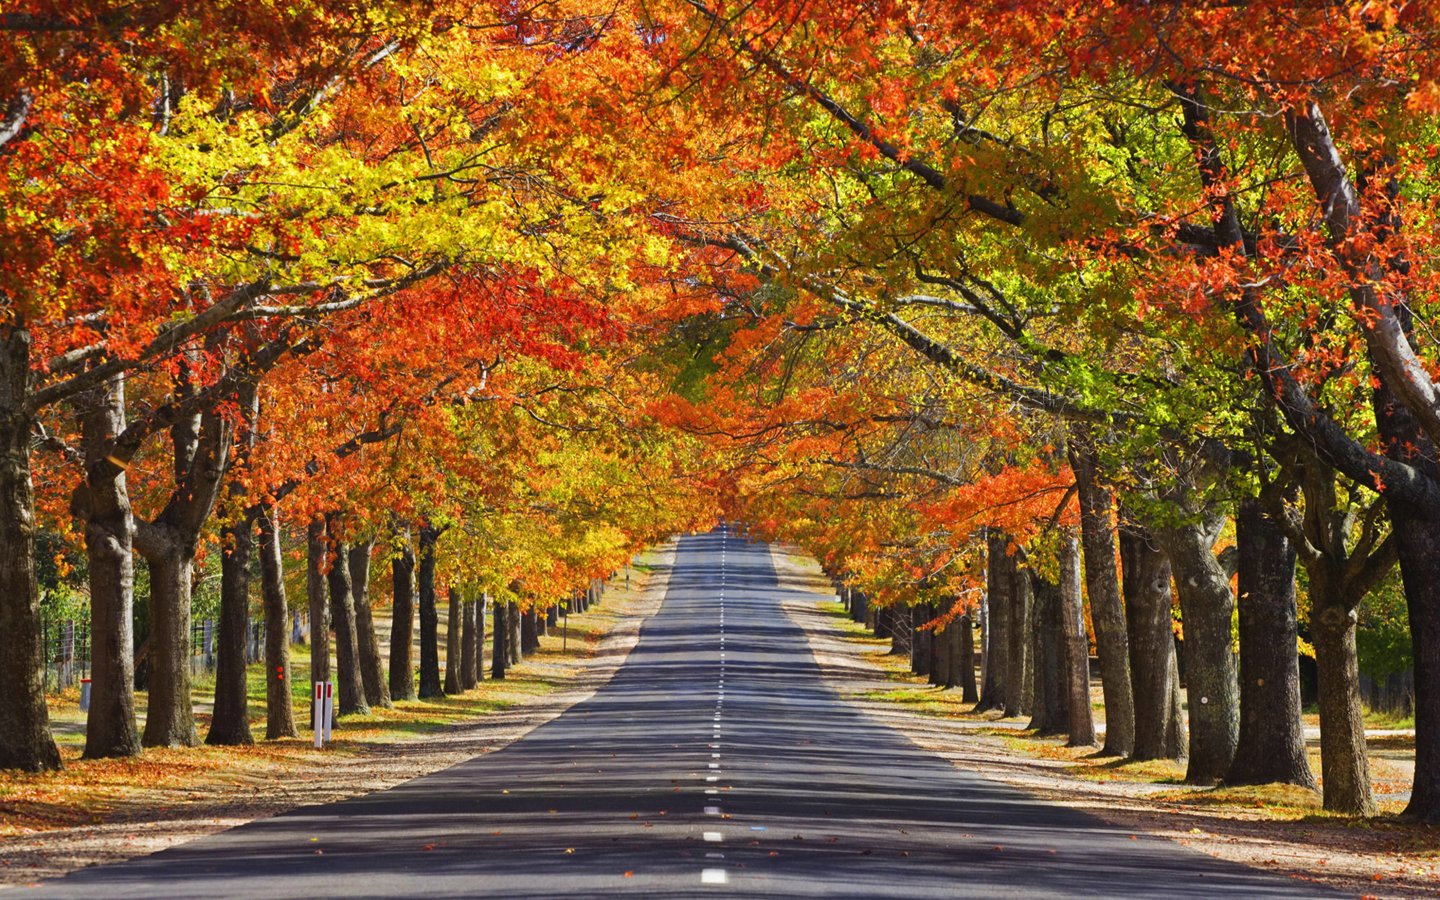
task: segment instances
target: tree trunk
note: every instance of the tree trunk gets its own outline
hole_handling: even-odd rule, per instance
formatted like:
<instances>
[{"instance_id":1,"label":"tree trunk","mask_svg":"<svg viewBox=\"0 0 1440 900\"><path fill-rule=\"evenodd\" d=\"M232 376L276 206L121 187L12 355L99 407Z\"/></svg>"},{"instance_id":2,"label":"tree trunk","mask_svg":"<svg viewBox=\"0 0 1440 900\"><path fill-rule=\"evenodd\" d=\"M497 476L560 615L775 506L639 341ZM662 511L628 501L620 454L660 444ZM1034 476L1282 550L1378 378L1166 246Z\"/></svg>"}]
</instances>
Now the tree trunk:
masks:
<instances>
[{"instance_id":1,"label":"tree trunk","mask_svg":"<svg viewBox=\"0 0 1440 900\"><path fill-rule=\"evenodd\" d=\"M415 609L415 574L416 562L407 531L397 531L396 538L399 547L392 559L393 599L389 668L389 691L393 701L416 699L413 648Z\"/></svg>"},{"instance_id":2,"label":"tree trunk","mask_svg":"<svg viewBox=\"0 0 1440 900\"><path fill-rule=\"evenodd\" d=\"M1153 532L1170 561L1181 607L1185 657L1185 681L1188 700L1190 743L1186 781L1195 784L1213 784L1225 778L1234 757L1239 731L1239 698L1231 631L1234 602L1229 576L1214 553L1214 538L1219 529L1211 523L1153 528Z\"/></svg>"},{"instance_id":3,"label":"tree trunk","mask_svg":"<svg viewBox=\"0 0 1440 900\"><path fill-rule=\"evenodd\" d=\"M958 681L953 659L953 635L956 629L953 621L944 627L932 632L932 660L930 682L943 689L953 688Z\"/></svg>"},{"instance_id":4,"label":"tree trunk","mask_svg":"<svg viewBox=\"0 0 1440 900\"><path fill-rule=\"evenodd\" d=\"M297 736L293 707L289 653L288 603L285 593L283 563L277 510L272 506L259 517L262 594L265 618L265 656L267 695L266 738L270 740Z\"/></svg>"},{"instance_id":5,"label":"tree trunk","mask_svg":"<svg viewBox=\"0 0 1440 900\"><path fill-rule=\"evenodd\" d=\"M1076 479L1086 588L1089 598L1105 709L1106 731L1102 755L1128 756L1133 752L1135 741L1135 710L1126 619L1116 568L1116 536L1110 491L1099 483L1094 448L1089 436L1077 428L1072 429L1069 456Z\"/></svg>"},{"instance_id":6,"label":"tree trunk","mask_svg":"<svg viewBox=\"0 0 1440 900\"><path fill-rule=\"evenodd\" d=\"M482 591L476 604L475 617L475 649L476 675L477 683L485 677L486 666L484 649L486 640L486 615L491 605L488 592Z\"/></svg>"},{"instance_id":7,"label":"tree trunk","mask_svg":"<svg viewBox=\"0 0 1440 900\"><path fill-rule=\"evenodd\" d=\"M130 505L125 470L106 459L108 446L125 427L124 377L117 376L101 386L76 398L87 477L72 499L72 512L84 522L91 610L91 702L86 724L85 758L128 757L140 753L140 735L135 712L133 603L134 567L133 544L135 525Z\"/></svg>"},{"instance_id":8,"label":"tree trunk","mask_svg":"<svg viewBox=\"0 0 1440 900\"><path fill-rule=\"evenodd\" d=\"M349 566L349 544L337 538L340 531L338 517L333 516L328 519L328 529L334 540L334 557L327 574L332 622L335 635L336 677L336 707L338 715L369 714L369 709L363 683L353 588Z\"/></svg>"},{"instance_id":9,"label":"tree trunk","mask_svg":"<svg viewBox=\"0 0 1440 900\"><path fill-rule=\"evenodd\" d=\"M1011 572L1012 583L1008 655L1005 661L1008 667L1006 680L1009 690L1004 711L1007 718L1029 714L1033 701L1034 685L1034 658L1030 650L1030 639L1033 597L1031 576L1028 568L1020 568L1018 559L1014 559Z\"/></svg>"},{"instance_id":10,"label":"tree trunk","mask_svg":"<svg viewBox=\"0 0 1440 900\"><path fill-rule=\"evenodd\" d=\"M1008 536L993 532L987 539L987 587L988 621L985 636L985 652L982 660L984 671L977 711L1004 710L1009 703L1010 687L1008 677L1011 667L1007 661L1009 654L1015 566L1014 559L1007 552Z\"/></svg>"},{"instance_id":11,"label":"tree trunk","mask_svg":"<svg viewBox=\"0 0 1440 900\"><path fill-rule=\"evenodd\" d=\"M1067 728L1070 746L1093 746L1095 742L1094 720L1090 702L1089 643L1084 624L1081 582L1081 551L1074 529L1065 529L1061 536L1059 560L1060 566L1058 610L1062 625L1064 668L1066 675L1066 694Z\"/></svg>"},{"instance_id":12,"label":"tree trunk","mask_svg":"<svg viewBox=\"0 0 1440 900\"><path fill-rule=\"evenodd\" d=\"M1031 580L1032 620L1028 635L1028 654L1033 663L1033 691L1028 728L1041 735L1057 734L1065 730L1068 715L1066 685L1064 670L1063 624L1061 620L1059 591L1055 584L1029 570L1022 570L1021 574Z\"/></svg>"},{"instance_id":13,"label":"tree trunk","mask_svg":"<svg viewBox=\"0 0 1440 900\"><path fill-rule=\"evenodd\" d=\"M1289 783L1313 789L1317 787L1307 759L1301 709L1297 644L1298 630L1295 585L1296 550L1279 523L1267 515L1260 500L1247 498L1240 501L1237 521L1240 670L1240 723L1236 754L1224 779L1227 784Z\"/></svg>"},{"instance_id":14,"label":"tree trunk","mask_svg":"<svg viewBox=\"0 0 1440 900\"><path fill-rule=\"evenodd\" d=\"M194 746L198 742L191 701L191 597L193 566L193 548L186 547L171 529L161 526L157 553L145 553L150 572L151 602L147 716L141 743L148 747Z\"/></svg>"},{"instance_id":15,"label":"tree trunk","mask_svg":"<svg viewBox=\"0 0 1440 900\"><path fill-rule=\"evenodd\" d=\"M491 678L495 680L504 680L509 663L509 650L507 646L509 635L509 628L507 620L508 606L505 602L496 602L493 607L493 618L492 627L493 637Z\"/></svg>"},{"instance_id":16,"label":"tree trunk","mask_svg":"<svg viewBox=\"0 0 1440 900\"><path fill-rule=\"evenodd\" d=\"M444 689L445 694L459 694L462 689L462 639L464 608L464 602L459 589L452 585L448 590L447 651L445 670Z\"/></svg>"},{"instance_id":17,"label":"tree trunk","mask_svg":"<svg viewBox=\"0 0 1440 900\"><path fill-rule=\"evenodd\" d=\"M34 418L26 406L30 393L31 336L23 324L12 324L0 330L0 636L0 769L15 768L34 772L61 768L60 755L50 732L43 674L43 649L34 557L34 525L35 507L29 454Z\"/></svg>"},{"instance_id":18,"label":"tree trunk","mask_svg":"<svg viewBox=\"0 0 1440 900\"><path fill-rule=\"evenodd\" d=\"M330 631L328 594L325 576L326 545L325 524L323 518L317 517L307 525L307 598L310 623L310 680L312 684L330 681ZM311 694L311 723L315 720L315 704L313 688Z\"/></svg>"},{"instance_id":19,"label":"tree trunk","mask_svg":"<svg viewBox=\"0 0 1440 900\"><path fill-rule=\"evenodd\" d=\"M418 580L420 636L420 664L419 695L422 699L443 696L438 657L438 611L435 580L436 557L435 550L439 535L439 530L427 524L421 528L419 539L419 557Z\"/></svg>"},{"instance_id":20,"label":"tree trunk","mask_svg":"<svg viewBox=\"0 0 1440 900\"><path fill-rule=\"evenodd\" d=\"M1408 607L1414 665L1416 766L1411 798L1405 810L1405 816L1432 823L1440 823L1440 519L1426 519L1395 508L1401 504L1390 504L1392 526Z\"/></svg>"},{"instance_id":21,"label":"tree trunk","mask_svg":"<svg viewBox=\"0 0 1440 900\"><path fill-rule=\"evenodd\" d=\"M974 656L974 635L971 615L967 614L958 620L959 627L956 634L959 684L962 690L962 702L978 702Z\"/></svg>"},{"instance_id":22,"label":"tree trunk","mask_svg":"<svg viewBox=\"0 0 1440 900\"><path fill-rule=\"evenodd\" d=\"M506 620L508 630L506 645L511 666L522 662L524 655L524 647L522 639L522 615L517 601L510 601L508 605Z\"/></svg>"},{"instance_id":23,"label":"tree trunk","mask_svg":"<svg viewBox=\"0 0 1440 900\"><path fill-rule=\"evenodd\" d=\"M464 600L462 607L461 650L461 663L460 686L462 690L468 691L476 686L478 679L478 673L476 627L477 604L472 594L472 598Z\"/></svg>"},{"instance_id":24,"label":"tree trunk","mask_svg":"<svg viewBox=\"0 0 1440 900\"><path fill-rule=\"evenodd\" d=\"M385 678L384 664L374 624L373 613L368 591L372 553L375 541L372 536L350 546L346 563L350 574L361 677L365 701L369 707L390 708L392 704Z\"/></svg>"},{"instance_id":25,"label":"tree trunk","mask_svg":"<svg viewBox=\"0 0 1440 900\"><path fill-rule=\"evenodd\" d=\"M914 604L909 611L911 646L911 665L912 673L919 676L929 676L931 669L929 633L920 628L930 619L926 604Z\"/></svg>"},{"instance_id":26,"label":"tree trunk","mask_svg":"<svg viewBox=\"0 0 1440 900\"><path fill-rule=\"evenodd\" d=\"M1136 729L1136 738L1133 756L1136 760L1179 759L1186 753L1185 741L1174 742L1176 732L1171 723L1181 716L1178 706L1178 672L1175 659L1172 611L1171 572L1169 562L1141 530L1121 528L1120 539L1128 639L1130 649Z\"/></svg>"},{"instance_id":27,"label":"tree trunk","mask_svg":"<svg viewBox=\"0 0 1440 900\"><path fill-rule=\"evenodd\" d=\"M532 654L540 648L537 621L537 615L534 607L529 607L522 612L520 620L522 653L527 656Z\"/></svg>"},{"instance_id":28,"label":"tree trunk","mask_svg":"<svg viewBox=\"0 0 1440 900\"><path fill-rule=\"evenodd\" d=\"M1310 634L1316 654L1324 809L1361 816L1373 816L1377 810L1372 789L1360 693L1356 633L1357 616L1344 597L1335 596L1334 583L1312 571L1309 587L1311 601Z\"/></svg>"},{"instance_id":29,"label":"tree trunk","mask_svg":"<svg viewBox=\"0 0 1440 900\"><path fill-rule=\"evenodd\" d=\"M254 744L249 724L247 672L247 651L249 623L250 565L253 552L253 520L248 512L242 512L239 521L221 528L221 585L220 616L212 723L206 737L206 744L230 746Z\"/></svg>"}]
</instances>

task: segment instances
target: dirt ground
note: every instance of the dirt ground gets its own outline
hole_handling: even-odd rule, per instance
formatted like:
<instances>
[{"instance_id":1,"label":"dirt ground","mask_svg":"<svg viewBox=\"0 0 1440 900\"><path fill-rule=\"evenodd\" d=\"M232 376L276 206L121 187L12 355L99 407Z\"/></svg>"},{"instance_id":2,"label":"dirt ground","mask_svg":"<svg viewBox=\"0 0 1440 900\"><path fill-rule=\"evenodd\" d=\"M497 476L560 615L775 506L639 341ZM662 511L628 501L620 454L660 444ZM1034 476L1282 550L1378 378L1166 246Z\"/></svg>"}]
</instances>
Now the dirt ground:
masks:
<instances>
[{"instance_id":1,"label":"dirt ground","mask_svg":"<svg viewBox=\"0 0 1440 900\"><path fill-rule=\"evenodd\" d=\"M1200 788L1173 782L1184 772L1160 773L1160 781L1125 778L1123 770L1105 771L1102 777L1081 777L1076 769L1094 771L1097 767L1075 765L1085 752L1068 750L1055 740L1023 739L1018 720L998 721L982 717L955 718L924 714L909 703L896 701L897 688L916 688L919 681L887 664L886 643L857 635L832 603L834 596L813 560L776 548L773 561L787 587L813 590L814 602L792 593L784 611L807 632L813 653L836 689L871 715L906 734L917 745L950 759L954 765L1019 787L1043 799L1087 811L1118 828L1161 835L1216 857L1270 870L1362 897L1440 897L1440 829L1404 824L1387 817L1367 821L1304 810L1304 805L1317 806L1313 797L1290 797L1291 789L1259 793Z\"/></svg>"},{"instance_id":2,"label":"dirt ground","mask_svg":"<svg viewBox=\"0 0 1440 900\"><path fill-rule=\"evenodd\" d=\"M344 741L318 752L301 741L264 742L234 751L219 765L196 763L205 750L151 750L138 760L106 764L104 781L90 778L89 789L106 793L101 812L68 815L58 812L48 821L33 814L37 792L0 789L0 818L26 823L0 839L0 888L31 884L79 868L150 854L179 843L308 804L332 801L384 789L506 746L592 694L612 676L637 641L641 624L663 601L674 551L673 542L652 553L652 573L626 590L622 579L608 590L604 602L576 620L589 619L587 632L596 638L581 654L572 639L568 656L559 654L557 638L545 638L546 648L512 670L505 683L483 682L502 691L493 712L406 740ZM77 772L62 773L54 793L74 788ZM28 804L27 815L8 815Z\"/></svg>"}]
</instances>

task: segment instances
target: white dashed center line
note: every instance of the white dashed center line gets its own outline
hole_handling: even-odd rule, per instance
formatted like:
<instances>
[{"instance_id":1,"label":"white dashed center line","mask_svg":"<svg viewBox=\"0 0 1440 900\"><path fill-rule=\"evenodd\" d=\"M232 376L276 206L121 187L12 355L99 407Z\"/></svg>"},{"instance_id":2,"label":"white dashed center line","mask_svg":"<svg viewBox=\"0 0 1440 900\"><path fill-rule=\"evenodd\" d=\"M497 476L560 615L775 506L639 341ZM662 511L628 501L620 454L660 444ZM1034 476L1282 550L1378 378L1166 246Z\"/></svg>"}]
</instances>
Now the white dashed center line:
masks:
<instances>
[{"instance_id":1,"label":"white dashed center line","mask_svg":"<svg viewBox=\"0 0 1440 900\"><path fill-rule=\"evenodd\" d=\"M728 883L728 877L727 873L724 869L712 868L702 869L701 878L701 884L711 884L722 885Z\"/></svg>"}]
</instances>

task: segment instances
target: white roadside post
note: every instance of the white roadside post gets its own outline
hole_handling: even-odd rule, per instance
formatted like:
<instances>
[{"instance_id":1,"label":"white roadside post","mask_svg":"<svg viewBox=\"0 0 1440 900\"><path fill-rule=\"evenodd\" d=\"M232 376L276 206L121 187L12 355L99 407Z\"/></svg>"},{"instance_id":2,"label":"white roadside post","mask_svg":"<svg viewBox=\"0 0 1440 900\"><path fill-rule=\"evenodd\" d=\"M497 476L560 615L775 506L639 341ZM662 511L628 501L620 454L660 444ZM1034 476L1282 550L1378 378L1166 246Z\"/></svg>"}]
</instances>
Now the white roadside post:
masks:
<instances>
[{"instance_id":1,"label":"white roadside post","mask_svg":"<svg viewBox=\"0 0 1440 900\"><path fill-rule=\"evenodd\" d=\"M332 731L334 715L333 681L326 681L324 692L324 736L326 743L332 739Z\"/></svg>"},{"instance_id":2,"label":"white roadside post","mask_svg":"<svg viewBox=\"0 0 1440 900\"><path fill-rule=\"evenodd\" d=\"M312 714L314 737L314 744L316 749L322 749L326 732L323 725L325 712L324 691L324 682L316 681L314 685L314 701L312 705Z\"/></svg>"}]
</instances>

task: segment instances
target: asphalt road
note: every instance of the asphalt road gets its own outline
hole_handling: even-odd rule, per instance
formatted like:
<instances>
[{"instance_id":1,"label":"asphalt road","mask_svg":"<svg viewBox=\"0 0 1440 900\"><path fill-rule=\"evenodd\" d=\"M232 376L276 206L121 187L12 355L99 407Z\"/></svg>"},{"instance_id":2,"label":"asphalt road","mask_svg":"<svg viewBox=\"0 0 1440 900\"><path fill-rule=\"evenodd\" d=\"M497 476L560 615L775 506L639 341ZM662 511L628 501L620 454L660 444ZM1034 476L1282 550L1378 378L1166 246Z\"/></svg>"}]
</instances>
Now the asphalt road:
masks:
<instances>
[{"instance_id":1,"label":"asphalt road","mask_svg":"<svg viewBox=\"0 0 1440 900\"><path fill-rule=\"evenodd\" d=\"M1035 801L1017 790L957 769L847 705L823 684L802 632L779 611L782 592L765 547L716 533L682 539L663 607L642 629L640 641L611 682L587 700L505 749L370 796L297 810L123 864L84 870L26 893L46 897L555 897L584 898L613 895L853 898L1003 896L1298 897L1320 893L1311 885L1217 861L1167 841L1118 831L1080 812Z\"/></svg>"}]
</instances>

